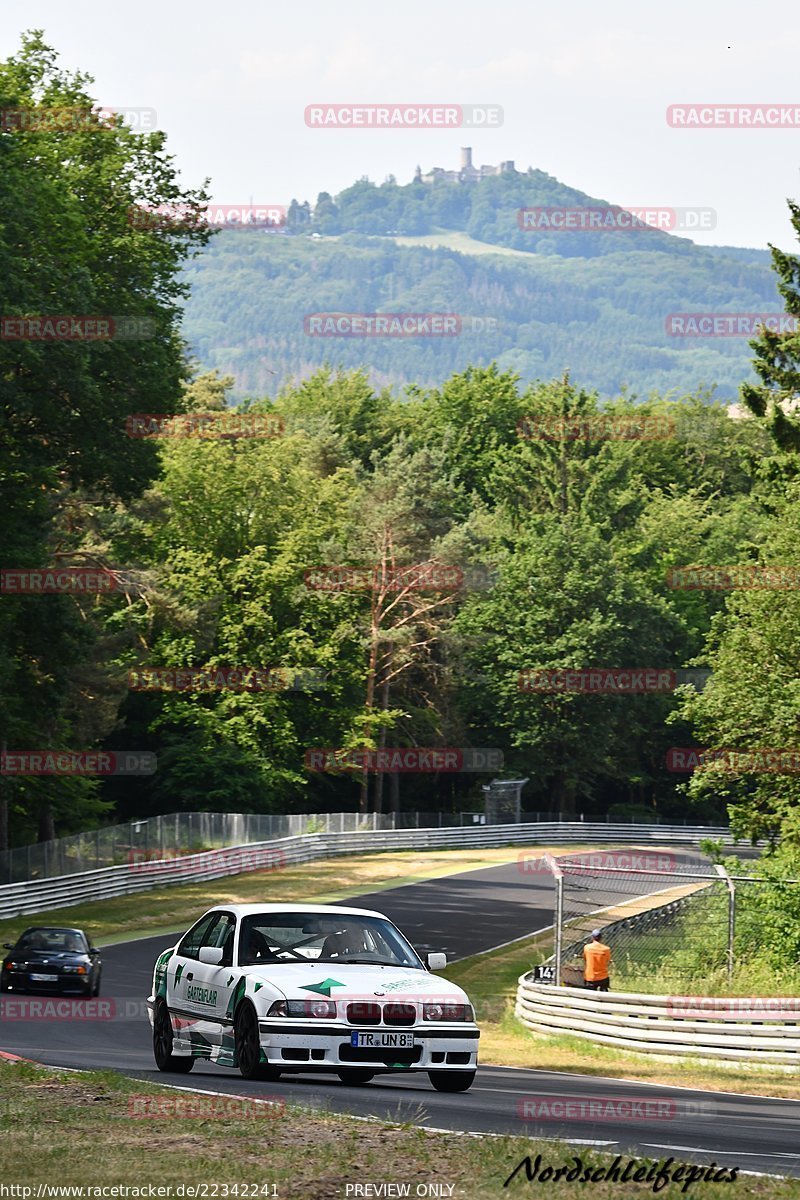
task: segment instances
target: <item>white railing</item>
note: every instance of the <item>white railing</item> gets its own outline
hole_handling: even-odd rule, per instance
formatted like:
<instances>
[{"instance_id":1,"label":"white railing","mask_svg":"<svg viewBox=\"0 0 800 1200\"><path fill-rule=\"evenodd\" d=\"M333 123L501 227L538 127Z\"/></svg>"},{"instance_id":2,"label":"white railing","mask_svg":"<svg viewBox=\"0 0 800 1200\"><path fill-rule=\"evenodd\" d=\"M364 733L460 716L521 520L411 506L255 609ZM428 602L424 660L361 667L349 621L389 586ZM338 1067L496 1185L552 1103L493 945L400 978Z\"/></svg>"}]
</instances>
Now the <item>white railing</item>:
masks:
<instances>
[{"instance_id":1,"label":"white railing","mask_svg":"<svg viewBox=\"0 0 800 1200\"><path fill-rule=\"evenodd\" d=\"M506 845L551 845L617 843L696 846L702 837L734 844L727 828L640 825L581 822L540 822L528 824L498 825L308 834L156 861L133 862L79 873L0 886L0 919L31 913L40 913L81 903L145 891L162 885L210 880L240 873L347 854L414 849L499 847Z\"/></svg>"},{"instance_id":2,"label":"white railing","mask_svg":"<svg viewBox=\"0 0 800 1200\"><path fill-rule=\"evenodd\" d=\"M530 973L519 978L515 1014L532 1031L553 1035L564 1034L635 1052L767 1063L800 1065L800 998L726 998L684 997L618 992L591 992L579 987L558 987L534 982Z\"/></svg>"}]
</instances>

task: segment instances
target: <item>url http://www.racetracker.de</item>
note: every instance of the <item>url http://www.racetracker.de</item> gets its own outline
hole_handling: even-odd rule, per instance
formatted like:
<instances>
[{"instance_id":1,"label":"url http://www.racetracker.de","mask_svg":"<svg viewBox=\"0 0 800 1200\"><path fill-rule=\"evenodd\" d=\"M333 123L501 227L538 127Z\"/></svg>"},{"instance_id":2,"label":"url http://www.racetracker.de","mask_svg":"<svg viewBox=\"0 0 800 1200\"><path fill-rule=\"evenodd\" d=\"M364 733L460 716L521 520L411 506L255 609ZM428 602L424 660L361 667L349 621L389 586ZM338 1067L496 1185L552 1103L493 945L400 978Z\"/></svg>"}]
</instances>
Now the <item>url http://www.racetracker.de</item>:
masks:
<instances>
[{"instance_id":1,"label":"url http://www.racetracker.de","mask_svg":"<svg viewBox=\"0 0 800 1200\"><path fill-rule=\"evenodd\" d=\"M251 1183L215 1183L202 1182L195 1184L160 1185L156 1184L60 1185L41 1183L34 1185L0 1183L0 1200L10 1197L14 1200L98 1200L114 1200L127 1197L133 1200L145 1200L149 1198L160 1198L164 1200L215 1200L227 1197L235 1197L239 1200L275 1197L280 1195L277 1184L271 1182Z\"/></svg>"}]
</instances>

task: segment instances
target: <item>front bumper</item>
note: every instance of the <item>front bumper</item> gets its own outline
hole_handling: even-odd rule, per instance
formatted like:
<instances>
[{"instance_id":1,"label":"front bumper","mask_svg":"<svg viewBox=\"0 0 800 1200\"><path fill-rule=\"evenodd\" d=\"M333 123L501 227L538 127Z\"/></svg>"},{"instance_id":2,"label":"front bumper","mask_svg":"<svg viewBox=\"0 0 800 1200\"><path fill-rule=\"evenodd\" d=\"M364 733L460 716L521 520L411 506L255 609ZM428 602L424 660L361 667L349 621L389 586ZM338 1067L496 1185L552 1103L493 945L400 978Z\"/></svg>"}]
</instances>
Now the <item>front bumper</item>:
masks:
<instances>
[{"instance_id":1,"label":"front bumper","mask_svg":"<svg viewBox=\"0 0 800 1200\"><path fill-rule=\"evenodd\" d=\"M71 994L82 996L90 994L92 983L92 976L59 975L55 981L39 981L31 980L28 972L3 973L0 991L7 992L33 994L56 994L60 995Z\"/></svg>"},{"instance_id":2,"label":"front bumper","mask_svg":"<svg viewBox=\"0 0 800 1200\"><path fill-rule=\"evenodd\" d=\"M361 1028L344 1023L325 1021L316 1026L300 1021L260 1019L259 1025L262 1053L265 1064L287 1071L300 1070L335 1070L361 1067L372 1071L413 1070L425 1071L441 1069L471 1071L476 1069L480 1031L473 1024L433 1026L429 1023L401 1027L381 1025ZM379 1035L412 1035L414 1047L353 1047L350 1036L356 1031Z\"/></svg>"}]
</instances>

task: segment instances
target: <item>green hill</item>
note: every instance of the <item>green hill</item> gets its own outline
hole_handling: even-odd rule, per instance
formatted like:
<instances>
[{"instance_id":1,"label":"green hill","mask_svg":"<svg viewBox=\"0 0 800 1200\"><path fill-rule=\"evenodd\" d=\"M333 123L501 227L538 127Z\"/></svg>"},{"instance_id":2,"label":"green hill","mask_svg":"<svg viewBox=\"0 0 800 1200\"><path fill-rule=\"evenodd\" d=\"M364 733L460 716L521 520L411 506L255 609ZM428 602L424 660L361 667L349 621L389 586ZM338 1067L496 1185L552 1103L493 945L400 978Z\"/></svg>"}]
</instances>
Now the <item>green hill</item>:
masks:
<instances>
[{"instance_id":1,"label":"green hill","mask_svg":"<svg viewBox=\"0 0 800 1200\"><path fill-rule=\"evenodd\" d=\"M497 361L529 381L571 371L575 381L610 396L625 387L637 394L716 385L719 398L735 399L740 381L750 376L750 349L746 338L674 338L664 328L670 312L775 312L782 310L766 250L698 246L687 239L644 227L628 232L532 232L519 227L518 210L539 206L594 206L607 203L567 187L541 171L513 172L473 184L372 184L363 180L333 198L322 192L314 208L292 202L285 232L222 231L186 271L193 290L185 312L184 332L198 362L236 376L238 393L274 394L286 379L306 376L325 362L346 367L367 366L377 385L436 384L467 365ZM454 337L317 337L304 332L304 317L319 312L448 312L462 315L461 333Z\"/></svg>"}]
</instances>

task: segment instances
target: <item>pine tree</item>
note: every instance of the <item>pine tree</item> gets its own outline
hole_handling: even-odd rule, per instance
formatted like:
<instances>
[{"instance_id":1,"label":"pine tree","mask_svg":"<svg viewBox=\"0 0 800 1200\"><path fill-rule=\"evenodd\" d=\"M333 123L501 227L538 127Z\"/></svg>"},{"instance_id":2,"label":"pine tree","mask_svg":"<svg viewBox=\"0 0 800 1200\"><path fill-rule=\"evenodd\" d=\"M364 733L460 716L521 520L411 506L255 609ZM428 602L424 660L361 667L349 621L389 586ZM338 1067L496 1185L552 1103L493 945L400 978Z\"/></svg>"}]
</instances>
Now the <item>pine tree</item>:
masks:
<instances>
[{"instance_id":1,"label":"pine tree","mask_svg":"<svg viewBox=\"0 0 800 1200\"><path fill-rule=\"evenodd\" d=\"M777 445L786 450L800 450L800 414L797 410L800 399L800 258L786 253L770 245L774 269L779 278L778 289L785 303L785 312L797 319L795 332L781 332L763 328L758 338L751 343L755 351L754 368L762 383L742 385L741 394L745 406L756 416L764 419ZM800 241L800 205L788 201L792 225Z\"/></svg>"}]
</instances>

